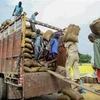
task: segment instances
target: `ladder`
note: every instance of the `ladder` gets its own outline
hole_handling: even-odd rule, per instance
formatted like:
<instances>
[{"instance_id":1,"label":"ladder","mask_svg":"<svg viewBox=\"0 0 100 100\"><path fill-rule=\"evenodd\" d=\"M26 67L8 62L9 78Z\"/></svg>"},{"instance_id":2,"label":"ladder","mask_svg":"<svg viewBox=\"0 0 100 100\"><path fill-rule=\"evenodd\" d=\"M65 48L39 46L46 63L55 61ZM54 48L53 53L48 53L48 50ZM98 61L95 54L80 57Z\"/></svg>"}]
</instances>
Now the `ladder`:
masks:
<instances>
[{"instance_id":1,"label":"ladder","mask_svg":"<svg viewBox=\"0 0 100 100\"><path fill-rule=\"evenodd\" d=\"M26 18L26 20L35 24L49 28L53 29L58 31L65 32L64 29L61 29L51 25L44 23L39 21L31 20L28 18Z\"/></svg>"}]
</instances>

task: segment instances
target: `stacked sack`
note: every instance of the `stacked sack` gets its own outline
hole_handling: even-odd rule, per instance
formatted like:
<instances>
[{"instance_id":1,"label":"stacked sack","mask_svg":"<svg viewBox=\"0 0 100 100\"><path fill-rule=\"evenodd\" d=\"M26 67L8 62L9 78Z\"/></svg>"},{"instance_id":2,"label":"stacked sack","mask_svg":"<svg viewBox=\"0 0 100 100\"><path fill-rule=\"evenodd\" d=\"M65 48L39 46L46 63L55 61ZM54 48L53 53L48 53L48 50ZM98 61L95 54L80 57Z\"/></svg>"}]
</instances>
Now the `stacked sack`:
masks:
<instances>
[{"instance_id":1,"label":"stacked sack","mask_svg":"<svg viewBox=\"0 0 100 100\"><path fill-rule=\"evenodd\" d=\"M56 99L59 100L84 100L83 96L78 92L70 88L67 88L62 90L63 95L60 96Z\"/></svg>"},{"instance_id":2,"label":"stacked sack","mask_svg":"<svg viewBox=\"0 0 100 100\"><path fill-rule=\"evenodd\" d=\"M38 72L42 72L46 71L45 66L44 68L44 63L45 62L41 61L38 62L34 60L34 46L33 48L34 45L32 43L32 37L36 36L35 35L35 32L31 32L31 30L30 25L26 25L25 39L25 44L23 49L24 61L24 71L29 73ZM41 34L44 34L42 31Z\"/></svg>"},{"instance_id":3,"label":"stacked sack","mask_svg":"<svg viewBox=\"0 0 100 100\"><path fill-rule=\"evenodd\" d=\"M97 78L95 77L88 76L85 76L81 77L81 80L85 83L98 83Z\"/></svg>"},{"instance_id":4,"label":"stacked sack","mask_svg":"<svg viewBox=\"0 0 100 100\"><path fill-rule=\"evenodd\" d=\"M0 29L1 30L5 28L7 26L13 22L9 19L5 21L1 24Z\"/></svg>"},{"instance_id":5,"label":"stacked sack","mask_svg":"<svg viewBox=\"0 0 100 100\"><path fill-rule=\"evenodd\" d=\"M70 24L66 30L65 28L66 35L65 33L64 42L72 41L75 42L78 42L78 37L80 29L80 27L74 24Z\"/></svg>"},{"instance_id":6,"label":"stacked sack","mask_svg":"<svg viewBox=\"0 0 100 100\"><path fill-rule=\"evenodd\" d=\"M50 30L47 30L43 35L43 39L47 41L51 41L50 40L52 37L54 33Z\"/></svg>"},{"instance_id":7,"label":"stacked sack","mask_svg":"<svg viewBox=\"0 0 100 100\"><path fill-rule=\"evenodd\" d=\"M31 30L30 25L26 25L25 39L25 44L23 49L24 61L24 71L27 72L36 72L40 69L40 65L36 62L33 60L33 55L34 57L33 53L33 49L32 40L32 36L36 35L35 34L35 32L31 32Z\"/></svg>"},{"instance_id":8,"label":"stacked sack","mask_svg":"<svg viewBox=\"0 0 100 100\"><path fill-rule=\"evenodd\" d=\"M99 36L100 36L100 18L96 20L95 20L90 24L90 28L93 33Z\"/></svg>"}]
</instances>

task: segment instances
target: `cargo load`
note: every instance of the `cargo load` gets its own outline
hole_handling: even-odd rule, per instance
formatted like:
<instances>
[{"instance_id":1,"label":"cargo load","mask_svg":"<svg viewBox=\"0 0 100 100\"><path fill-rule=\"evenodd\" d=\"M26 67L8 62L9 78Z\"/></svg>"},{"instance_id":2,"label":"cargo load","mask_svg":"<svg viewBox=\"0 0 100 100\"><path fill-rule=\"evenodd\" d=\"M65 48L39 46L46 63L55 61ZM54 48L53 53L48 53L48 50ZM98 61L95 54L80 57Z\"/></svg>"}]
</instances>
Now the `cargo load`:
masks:
<instances>
[{"instance_id":1,"label":"cargo load","mask_svg":"<svg viewBox=\"0 0 100 100\"><path fill-rule=\"evenodd\" d=\"M73 41L74 42L78 42L78 37L80 29L80 27L79 26L74 24L70 24L68 27L68 28L65 29L66 34L65 32L64 42Z\"/></svg>"},{"instance_id":2,"label":"cargo load","mask_svg":"<svg viewBox=\"0 0 100 100\"><path fill-rule=\"evenodd\" d=\"M95 20L90 24L90 28L93 33L99 36L100 36L100 18Z\"/></svg>"}]
</instances>

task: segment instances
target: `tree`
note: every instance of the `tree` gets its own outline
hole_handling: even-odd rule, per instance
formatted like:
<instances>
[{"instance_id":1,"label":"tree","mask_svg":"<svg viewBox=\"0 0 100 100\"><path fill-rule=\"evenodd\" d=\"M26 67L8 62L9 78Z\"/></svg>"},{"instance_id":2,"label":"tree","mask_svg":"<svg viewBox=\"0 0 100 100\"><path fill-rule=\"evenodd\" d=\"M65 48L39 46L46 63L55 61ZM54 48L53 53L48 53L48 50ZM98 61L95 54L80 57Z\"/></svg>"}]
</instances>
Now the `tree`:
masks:
<instances>
[{"instance_id":1,"label":"tree","mask_svg":"<svg viewBox=\"0 0 100 100\"><path fill-rule=\"evenodd\" d=\"M92 56L87 54L83 54L79 53L79 63L91 63L91 60Z\"/></svg>"}]
</instances>

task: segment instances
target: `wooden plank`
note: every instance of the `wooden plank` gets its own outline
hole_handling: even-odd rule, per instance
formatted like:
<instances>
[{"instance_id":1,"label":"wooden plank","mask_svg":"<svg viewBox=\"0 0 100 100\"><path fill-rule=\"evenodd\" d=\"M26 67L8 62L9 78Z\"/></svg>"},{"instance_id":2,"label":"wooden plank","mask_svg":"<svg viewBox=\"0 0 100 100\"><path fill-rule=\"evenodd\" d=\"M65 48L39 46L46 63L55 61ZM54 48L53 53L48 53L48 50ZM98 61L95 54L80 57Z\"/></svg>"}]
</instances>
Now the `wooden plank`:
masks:
<instances>
[{"instance_id":1,"label":"wooden plank","mask_svg":"<svg viewBox=\"0 0 100 100\"><path fill-rule=\"evenodd\" d=\"M97 90L94 89L86 86L82 84L78 84L73 81L69 80L65 77L57 73L50 70L47 70L47 72L60 79L66 82L71 84L82 88L87 90L87 91L91 92L100 96L100 93L96 92Z\"/></svg>"}]
</instances>

